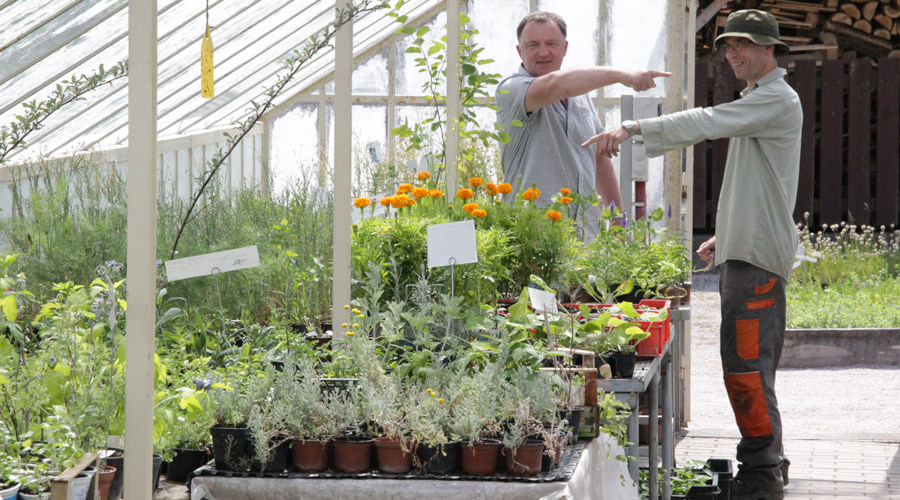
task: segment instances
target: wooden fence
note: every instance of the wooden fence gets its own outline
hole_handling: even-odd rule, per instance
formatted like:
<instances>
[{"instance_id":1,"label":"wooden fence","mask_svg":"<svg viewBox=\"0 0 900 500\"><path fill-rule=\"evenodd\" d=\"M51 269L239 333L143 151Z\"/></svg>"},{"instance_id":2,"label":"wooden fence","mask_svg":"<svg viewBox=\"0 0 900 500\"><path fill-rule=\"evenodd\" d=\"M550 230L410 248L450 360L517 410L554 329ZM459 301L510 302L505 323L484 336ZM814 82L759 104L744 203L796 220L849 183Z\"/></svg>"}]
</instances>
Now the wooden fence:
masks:
<instances>
[{"instance_id":1,"label":"wooden fence","mask_svg":"<svg viewBox=\"0 0 900 500\"><path fill-rule=\"evenodd\" d=\"M804 214L809 212L809 223L816 227L843 221L880 226L900 223L900 175L900 58L884 58L877 60L863 58L850 60L794 60L788 69L788 81L798 93L804 113L799 189L794 217L797 222L804 222ZM694 186L693 227L698 231L712 232L715 227L716 208L723 177L728 139L702 142L694 147ZM720 59L701 59L696 64L695 106L709 106L738 99L743 82L736 80L730 67Z\"/></svg>"}]
</instances>

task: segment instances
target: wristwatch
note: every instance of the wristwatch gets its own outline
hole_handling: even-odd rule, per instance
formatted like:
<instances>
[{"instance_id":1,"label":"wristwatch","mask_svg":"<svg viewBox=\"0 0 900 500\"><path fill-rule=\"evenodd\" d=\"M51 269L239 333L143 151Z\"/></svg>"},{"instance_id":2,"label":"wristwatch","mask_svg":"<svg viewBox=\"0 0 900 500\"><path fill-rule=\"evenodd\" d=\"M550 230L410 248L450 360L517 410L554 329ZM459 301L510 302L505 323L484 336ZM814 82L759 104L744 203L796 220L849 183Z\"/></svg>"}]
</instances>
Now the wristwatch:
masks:
<instances>
[{"instance_id":1,"label":"wristwatch","mask_svg":"<svg viewBox=\"0 0 900 500\"><path fill-rule=\"evenodd\" d=\"M621 123L621 125L626 132L628 133L628 138L632 137L635 133L635 126L636 122L631 120L626 120Z\"/></svg>"}]
</instances>

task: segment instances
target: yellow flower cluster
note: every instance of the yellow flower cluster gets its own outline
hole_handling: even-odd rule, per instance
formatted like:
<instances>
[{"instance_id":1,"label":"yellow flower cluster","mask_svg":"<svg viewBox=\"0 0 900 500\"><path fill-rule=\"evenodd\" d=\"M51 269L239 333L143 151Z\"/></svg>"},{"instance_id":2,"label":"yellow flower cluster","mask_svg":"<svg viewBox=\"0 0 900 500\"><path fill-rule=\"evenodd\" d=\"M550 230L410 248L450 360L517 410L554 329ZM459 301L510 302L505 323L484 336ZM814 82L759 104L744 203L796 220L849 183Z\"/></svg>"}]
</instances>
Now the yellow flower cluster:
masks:
<instances>
[{"instance_id":1,"label":"yellow flower cluster","mask_svg":"<svg viewBox=\"0 0 900 500\"><path fill-rule=\"evenodd\" d=\"M361 197L354 200L354 206L361 209L367 207L371 204L371 200L365 197Z\"/></svg>"},{"instance_id":2,"label":"yellow flower cluster","mask_svg":"<svg viewBox=\"0 0 900 500\"><path fill-rule=\"evenodd\" d=\"M541 193L536 187L532 187L525 191L522 195L523 199L529 201L536 201L539 197Z\"/></svg>"},{"instance_id":3,"label":"yellow flower cluster","mask_svg":"<svg viewBox=\"0 0 900 500\"><path fill-rule=\"evenodd\" d=\"M462 188L457 191L457 196L459 199L466 200L470 199L474 197L474 192L470 189L466 188Z\"/></svg>"},{"instance_id":4,"label":"yellow flower cluster","mask_svg":"<svg viewBox=\"0 0 900 500\"><path fill-rule=\"evenodd\" d=\"M553 210L549 210L546 212L546 216L553 221L557 221L561 219L562 214L558 211Z\"/></svg>"},{"instance_id":5,"label":"yellow flower cluster","mask_svg":"<svg viewBox=\"0 0 900 500\"><path fill-rule=\"evenodd\" d=\"M419 172L417 175L417 180L421 181L425 181L431 178L431 176L430 172L424 171L423 172Z\"/></svg>"},{"instance_id":6,"label":"yellow flower cluster","mask_svg":"<svg viewBox=\"0 0 900 500\"><path fill-rule=\"evenodd\" d=\"M413 188L412 184L401 184L398 188L396 192L397 195L401 195L409 193L413 190Z\"/></svg>"},{"instance_id":7,"label":"yellow flower cluster","mask_svg":"<svg viewBox=\"0 0 900 500\"><path fill-rule=\"evenodd\" d=\"M467 203L469 204L465 204L463 208L466 213L472 214L473 210L477 209L480 205L476 203Z\"/></svg>"}]
</instances>

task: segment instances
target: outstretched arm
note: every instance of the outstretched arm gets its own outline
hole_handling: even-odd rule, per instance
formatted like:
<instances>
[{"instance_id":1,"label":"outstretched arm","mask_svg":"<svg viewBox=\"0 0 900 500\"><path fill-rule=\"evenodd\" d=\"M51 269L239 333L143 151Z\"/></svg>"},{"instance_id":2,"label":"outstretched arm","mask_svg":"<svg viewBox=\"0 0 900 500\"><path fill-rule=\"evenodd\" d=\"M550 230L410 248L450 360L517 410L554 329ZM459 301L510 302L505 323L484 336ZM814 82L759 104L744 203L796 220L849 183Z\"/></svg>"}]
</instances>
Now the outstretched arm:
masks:
<instances>
[{"instance_id":1,"label":"outstretched arm","mask_svg":"<svg viewBox=\"0 0 900 500\"><path fill-rule=\"evenodd\" d=\"M611 84L621 83L637 91L642 91L657 87L653 79L659 77L669 77L671 73L662 71L650 70L631 70L609 67L582 67L584 68L561 69L536 78L528 88L525 99L525 107L527 112L531 112L563 99L580 95Z\"/></svg>"}]
</instances>

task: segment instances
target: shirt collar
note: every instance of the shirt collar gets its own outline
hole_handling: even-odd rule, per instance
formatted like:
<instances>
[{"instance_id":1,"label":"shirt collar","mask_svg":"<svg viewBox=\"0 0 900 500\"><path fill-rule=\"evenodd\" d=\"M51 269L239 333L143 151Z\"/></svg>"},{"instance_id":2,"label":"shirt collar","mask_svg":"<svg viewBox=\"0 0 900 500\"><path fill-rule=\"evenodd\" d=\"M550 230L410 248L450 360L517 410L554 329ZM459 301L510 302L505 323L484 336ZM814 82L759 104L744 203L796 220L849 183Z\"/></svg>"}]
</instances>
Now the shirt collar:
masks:
<instances>
[{"instance_id":1,"label":"shirt collar","mask_svg":"<svg viewBox=\"0 0 900 500\"><path fill-rule=\"evenodd\" d=\"M749 93L753 90L763 85L766 85L778 79L779 78L783 78L787 73L786 69L779 67L777 67L772 70L763 76L755 83L753 87L748 87L741 91L741 95L742 97Z\"/></svg>"}]
</instances>

